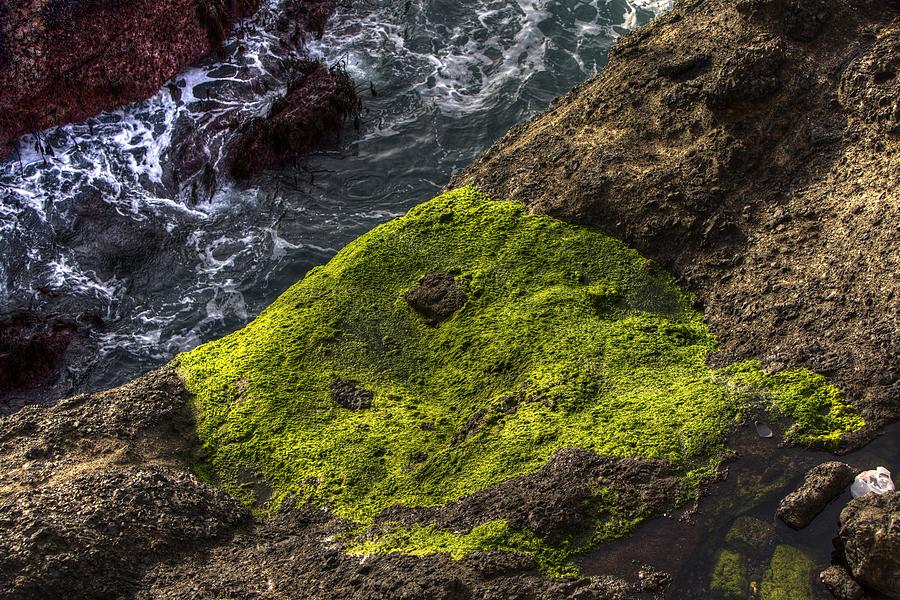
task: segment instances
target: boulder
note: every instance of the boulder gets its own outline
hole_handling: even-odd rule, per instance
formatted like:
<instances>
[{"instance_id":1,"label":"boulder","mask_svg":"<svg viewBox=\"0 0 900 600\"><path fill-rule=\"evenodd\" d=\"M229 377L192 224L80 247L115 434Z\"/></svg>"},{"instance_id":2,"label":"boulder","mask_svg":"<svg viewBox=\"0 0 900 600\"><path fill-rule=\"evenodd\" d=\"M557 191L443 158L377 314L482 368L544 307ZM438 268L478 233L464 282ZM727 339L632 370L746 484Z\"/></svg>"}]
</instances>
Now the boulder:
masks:
<instances>
[{"instance_id":1,"label":"boulder","mask_svg":"<svg viewBox=\"0 0 900 600\"><path fill-rule=\"evenodd\" d=\"M281 167L321 144L337 140L346 118L357 120L361 106L353 81L341 65L329 66L317 60L300 60L292 68L293 73L285 95L274 101L267 115L253 120L244 127L229 150L230 173L236 179L246 179L264 170Z\"/></svg>"},{"instance_id":2,"label":"boulder","mask_svg":"<svg viewBox=\"0 0 900 600\"><path fill-rule=\"evenodd\" d=\"M853 481L854 471L850 466L844 463L834 461L821 464L811 469L806 475L802 484L796 490L785 497L779 504L776 513L786 524L795 529L802 529L811 523L813 519Z\"/></svg>"},{"instance_id":3,"label":"boulder","mask_svg":"<svg viewBox=\"0 0 900 600\"><path fill-rule=\"evenodd\" d=\"M879 592L889 598L900 599L900 495L896 491L881 495L871 493L852 500L841 512L839 537L844 551L844 558L854 579L867 588Z\"/></svg>"},{"instance_id":4,"label":"boulder","mask_svg":"<svg viewBox=\"0 0 900 600\"><path fill-rule=\"evenodd\" d=\"M864 596L864 592L860 585L855 581L845 567L838 565L831 565L820 574L820 579L836 600L861 600Z\"/></svg>"}]
</instances>

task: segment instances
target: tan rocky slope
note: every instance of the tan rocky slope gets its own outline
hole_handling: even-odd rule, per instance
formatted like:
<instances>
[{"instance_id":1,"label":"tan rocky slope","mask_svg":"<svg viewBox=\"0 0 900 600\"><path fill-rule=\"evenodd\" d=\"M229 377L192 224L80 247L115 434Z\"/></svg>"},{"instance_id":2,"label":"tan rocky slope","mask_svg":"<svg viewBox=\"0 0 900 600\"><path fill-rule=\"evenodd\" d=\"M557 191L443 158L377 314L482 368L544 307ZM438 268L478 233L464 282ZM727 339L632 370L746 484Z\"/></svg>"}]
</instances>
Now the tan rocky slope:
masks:
<instances>
[{"instance_id":1,"label":"tan rocky slope","mask_svg":"<svg viewBox=\"0 0 900 600\"><path fill-rule=\"evenodd\" d=\"M900 318L900 231L900 8L897 3L861 0L713 0L680 2L672 12L618 43L603 73L558 100L550 110L513 129L452 182L450 188L470 183L490 195L524 200L533 210L602 229L669 267L696 296L721 344L718 362L757 357L773 370L800 365L828 376L879 425L896 415L900 399Z\"/></svg>"}]
</instances>

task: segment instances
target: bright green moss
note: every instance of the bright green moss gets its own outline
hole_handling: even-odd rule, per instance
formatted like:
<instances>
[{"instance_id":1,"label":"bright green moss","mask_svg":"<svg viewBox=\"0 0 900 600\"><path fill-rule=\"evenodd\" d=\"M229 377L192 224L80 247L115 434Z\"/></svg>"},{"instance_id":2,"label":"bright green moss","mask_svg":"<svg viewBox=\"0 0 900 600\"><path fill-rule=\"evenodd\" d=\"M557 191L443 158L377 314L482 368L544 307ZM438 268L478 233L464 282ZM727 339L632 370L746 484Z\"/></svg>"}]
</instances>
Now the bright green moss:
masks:
<instances>
[{"instance_id":1,"label":"bright green moss","mask_svg":"<svg viewBox=\"0 0 900 600\"><path fill-rule=\"evenodd\" d=\"M799 549L786 545L780 545L776 548L762 582L761 591L761 600L808 600L812 598L811 573L815 565L811 559Z\"/></svg>"},{"instance_id":2,"label":"bright green moss","mask_svg":"<svg viewBox=\"0 0 900 600\"><path fill-rule=\"evenodd\" d=\"M477 550L498 550L532 556L546 574L559 577L578 575L578 569L571 558L600 544L618 539L631 532L642 520L641 516L622 510L616 495L605 488L597 491L590 508L593 519L593 527L577 536L570 536L554 547L549 545L532 532L512 530L504 520L491 521L474 527L468 534L438 529L431 525L416 525L410 528L398 523L379 526L378 530L357 532L348 536L351 541L347 553L359 555L383 555L398 553L416 556L427 556L444 552L457 560Z\"/></svg>"},{"instance_id":3,"label":"bright green moss","mask_svg":"<svg viewBox=\"0 0 900 600\"><path fill-rule=\"evenodd\" d=\"M350 554L367 555L385 555L395 553L417 556L428 556L439 553L447 553L456 561L475 551L497 550L533 556L546 573L555 576L576 576L579 570L570 560L567 552L547 545L531 532L512 530L504 520L495 520L477 526L465 534L436 529L431 525L408 528L398 526L350 546L347 550Z\"/></svg>"},{"instance_id":4,"label":"bright green moss","mask_svg":"<svg viewBox=\"0 0 900 600\"><path fill-rule=\"evenodd\" d=\"M764 372L757 361L749 361L723 369L721 373L729 382L751 396L755 396L767 408L776 414L791 419L794 423L785 433L785 438L793 442L809 446L820 446L833 449L839 445L842 434L861 428L864 422L854 408L842 401L840 392L821 375L802 369L771 373Z\"/></svg>"},{"instance_id":5,"label":"bright green moss","mask_svg":"<svg viewBox=\"0 0 900 600\"><path fill-rule=\"evenodd\" d=\"M805 398L778 378L762 374L754 364L735 369L722 377L704 364L716 342L685 295L655 265L613 238L545 216L530 215L519 202L494 202L468 188L442 195L357 239L324 266L313 270L244 329L179 357L179 367L195 397L199 435L215 478L225 489L252 503L254 477L265 481L274 489L273 504L290 495L327 506L339 515L364 525L389 505L437 506L541 467L558 448L574 446L617 457L665 458L676 464L690 484L717 467L730 427L741 418L750 397L772 397L784 414L805 416ZM468 297L467 305L438 327L429 327L402 297L430 272L453 273ZM330 387L337 378L353 380L374 394L371 408L355 411L342 408L330 397ZM802 427L805 434L837 438L855 422L811 420ZM598 541L629 531L640 515L618 520ZM453 437L477 412L484 413L471 435ZM436 548L414 534L407 543ZM821 400L848 410L836 395ZM511 410L503 400L512 394L518 402Z\"/></svg>"},{"instance_id":6,"label":"bright green moss","mask_svg":"<svg viewBox=\"0 0 900 600\"><path fill-rule=\"evenodd\" d=\"M750 588L746 570L745 560L740 554L727 550L721 550L717 555L710 581L710 590L714 597L739 600L750 597Z\"/></svg>"}]
</instances>

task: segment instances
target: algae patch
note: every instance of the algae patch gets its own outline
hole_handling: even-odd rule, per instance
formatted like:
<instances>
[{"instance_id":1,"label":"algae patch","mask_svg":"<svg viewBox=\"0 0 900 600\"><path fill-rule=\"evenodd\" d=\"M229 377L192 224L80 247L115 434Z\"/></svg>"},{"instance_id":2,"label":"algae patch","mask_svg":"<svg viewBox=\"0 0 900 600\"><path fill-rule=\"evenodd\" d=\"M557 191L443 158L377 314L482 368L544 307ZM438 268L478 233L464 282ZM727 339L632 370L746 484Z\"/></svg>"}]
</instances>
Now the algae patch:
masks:
<instances>
[{"instance_id":1,"label":"algae patch","mask_svg":"<svg viewBox=\"0 0 900 600\"><path fill-rule=\"evenodd\" d=\"M208 462L205 468L223 488L253 505L255 482L264 481L274 491L269 508L288 497L326 506L342 517L365 526L388 506L439 506L520 475L536 471L560 448L576 447L613 457L669 460L689 485L718 466L731 425L742 419L746 407L762 398L795 422L791 433L797 440L833 440L862 423L825 379L811 374L767 375L752 363L713 372L704 362L717 343L688 299L665 272L620 242L592 230L529 214L520 202L495 202L466 187L443 195L376 229L347 246L326 265L312 270L244 329L180 356L177 363L195 400L199 434ZM495 521L452 535L425 526L362 543L363 551L446 551L458 556L474 549L518 547L520 551L544 557L531 532L515 532ZM464 300L438 322L424 318L404 299L427 275L450 274ZM352 381L353 394L364 394L366 402L347 408L332 395ZM626 533L643 515L636 515L595 539L596 543ZM565 555L585 548L580 542L562 550Z\"/></svg>"},{"instance_id":2,"label":"algae patch","mask_svg":"<svg viewBox=\"0 0 900 600\"><path fill-rule=\"evenodd\" d=\"M762 582L761 595L762 600L808 600L812 598L811 578L815 563L799 549L786 545L779 545L775 550L770 563Z\"/></svg>"},{"instance_id":3,"label":"algae patch","mask_svg":"<svg viewBox=\"0 0 900 600\"><path fill-rule=\"evenodd\" d=\"M727 550L721 550L717 556L710 583L710 591L717 597L739 600L750 596L750 586L744 557L737 553Z\"/></svg>"}]
</instances>

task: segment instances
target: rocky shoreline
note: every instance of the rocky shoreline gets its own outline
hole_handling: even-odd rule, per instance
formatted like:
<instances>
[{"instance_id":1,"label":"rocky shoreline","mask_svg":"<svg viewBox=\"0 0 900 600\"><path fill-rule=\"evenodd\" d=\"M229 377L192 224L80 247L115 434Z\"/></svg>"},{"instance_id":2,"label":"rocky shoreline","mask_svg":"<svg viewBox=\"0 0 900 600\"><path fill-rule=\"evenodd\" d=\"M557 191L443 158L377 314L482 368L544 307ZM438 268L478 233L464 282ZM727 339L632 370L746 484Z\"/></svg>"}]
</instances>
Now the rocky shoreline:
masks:
<instances>
[{"instance_id":1,"label":"rocky shoreline","mask_svg":"<svg viewBox=\"0 0 900 600\"><path fill-rule=\"evenodd\" d=\"M900 5L866 0L715 0L679 2L671 13L619 41L607 69L504 137L451 183L527 204L529 213L464 190L434 200L353 243L330 264L317 269L243 331L205 346L116 390L66 398L51 407L28 407L0 419L0 598L604 598L684 598L672 574L644 562L635 573L558 571L572 549L604 552L603 542L628 536L652 514L691 523L697 510L724 513L733 523L703 585L712 598L813 599L812 577L825 567L776 537L775 514L746 516L786 490L798 466L768 446L772 460L747 461L735 494L727 459L748 450L719 447L737 422L765 419L782 443L847 452L865 445L899 415L897 300L900 128ZM822 577L830 589L857 598L862 589L896 598L900 562L895 493L853 500L840 516L840 551ZM644 361L640 380L687 360L679 385L666 390L682 400L652 415L624 401L608 414L582 411L591 393L618 403L619 362L604 363L607 372L568 370L569 361L619 348ZM790 525L804 528L849 482L850 468L835 463L815 471L779 512ZM496 455L514 465L543 444L552 451L540 466L498 480ZM496 331L503 348L493 348L472 326L517 325L539 354ZM440 503L387 504L402 497L447 499L428 477L446 467L445 484L464 491ZM651 263L597 233L613 235L671 271L694 298L693 306ZM605 267L571 260L573 239L596 250ZM332 421L352 424L318 438L336 446L315 447L305 433ZM578 442L555 448L553 435L573 435L584 413L592 424ZM493 457L475 483L455 479L482 456ZM685 406L698 408L691 421L660 424ZM369 471L392 483L372 496L366 478ZM703 405L735 411L730 419L709 417ZM490 262L512 256L527 274ZM622 435L618 417L649 437ZM478 411L475 399L485 386L496 392ZM558 434L545 429L563 414L569 419ZM615 335L602 352L585 343ZM304 470L322 456L330 457L317 474ZM528 260L547 265L545 274L528 271ZM540 327L562 314L553 336ZM448 389L457 393L452 408L440 396ZM571 352L557 352L562 331ZM719 350L704 362L717 337Z\"/></svg>"}]
</instances>

